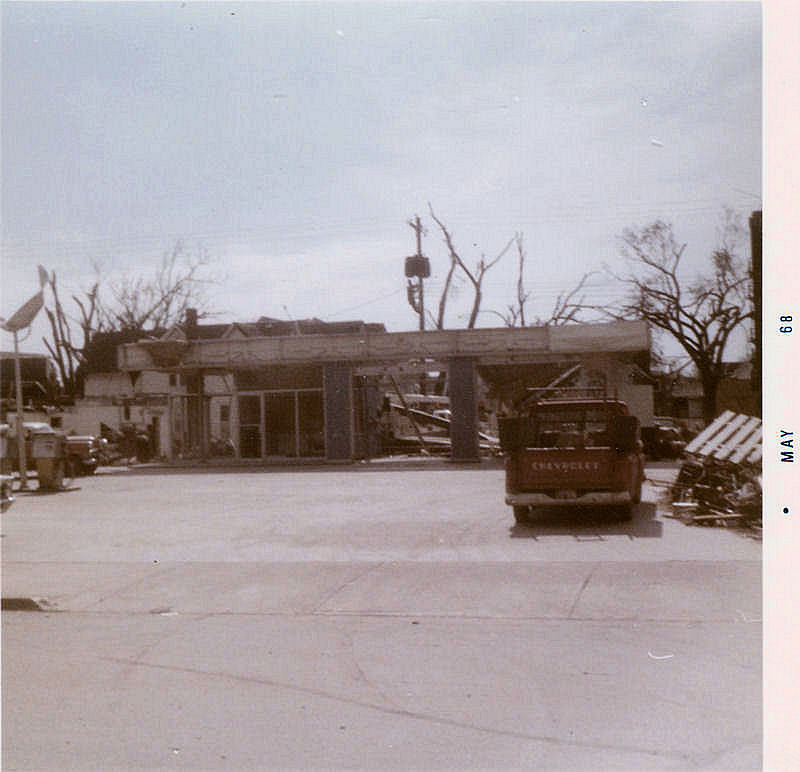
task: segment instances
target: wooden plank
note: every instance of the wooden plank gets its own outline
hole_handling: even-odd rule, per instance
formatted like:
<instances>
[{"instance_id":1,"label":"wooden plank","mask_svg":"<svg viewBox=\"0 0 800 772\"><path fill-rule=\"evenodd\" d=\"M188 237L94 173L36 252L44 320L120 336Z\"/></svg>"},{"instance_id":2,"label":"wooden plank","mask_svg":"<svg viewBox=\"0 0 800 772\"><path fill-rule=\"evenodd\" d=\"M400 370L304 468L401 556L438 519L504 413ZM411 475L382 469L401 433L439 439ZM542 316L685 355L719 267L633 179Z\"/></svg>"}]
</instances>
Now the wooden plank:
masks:
<instances>
[{"instance_id":1,"label":"wooden plank","mask_svg":"<svg viewBox=\"0 0 800 772\"><path fill-rule=\"evenodd\" d=\"M762 454L763 448L760 444L746 459L748 463L756 463L762 459Z\"/></svg>"},{"instance_id":2,"label":"wooden plank","mask_svg":"<svg viewBox=\"0 0 800 772\"><path fill-rule=\"evenodd\" d=\"M761 443L753 449L747 457L746 462L750 464L755 464L761 461L762 457L763 447Z\"/></svg>"},{"instance_id":3,"label":"wooden plank","mask_svg":"<svg viewBox=\"0 0 800 772\"><path fill-rule=\"evenodd\" d=\"M719 460L723 460L729 457L739 448L751 439L751 435L756 435L760 442L761 422L757 417L750 417L730 438L713 453L713 457Z\"/></svg>"},{"instance_id":4,"label":"wooden plank","mask_svg":"<svg viewBox=\"0 0 800 772\"><path fill-rule=\"evenodd\" d=\"M719 432L726 422L732 418L735 414L729 410L724 412L719 416L708 426L704 429L686 446L686 453L694 453L704 446L706 442L718 432Z\"/></svg>"},{"instance_id":5,"label":"wooden plank","mask_svg":"<svg viewBox=\"0 0 800 772\"><path fill-rule=\"evenodd\" d=\"M738 429L741 425L745 423L748 417L742 414L731 414L731 416L726 422L720 422L716 432L709 436L703 444L697 449L693 451L687 451L702 456L709 456Z\"/></svg>"},{"instance_id":6,"label":"wooden plank","mask_svg":"<svg viewBox=\"0 0 800 772\"><path fill-rule=\"evenodd\" d=\"M741 414L737 414L724 425L719 432L708 441L704 447L700 449L699 455L706 456L710 456L736 432L747 420L748 416Z\"/></svg>"},{"instance_id":7,"label":"wooden plank","mask_svg":"<svg viewBox=\"0 0 800 772\"><path fill-rule=\"evenodd\" d=\"M753 451L757 451L757 456L759 459L761 455L762 435L763 426L759 426L758 431L745 441L732 455L729 460L733 463L740 463L747 458Z\"/></svg>"}]
</instances>

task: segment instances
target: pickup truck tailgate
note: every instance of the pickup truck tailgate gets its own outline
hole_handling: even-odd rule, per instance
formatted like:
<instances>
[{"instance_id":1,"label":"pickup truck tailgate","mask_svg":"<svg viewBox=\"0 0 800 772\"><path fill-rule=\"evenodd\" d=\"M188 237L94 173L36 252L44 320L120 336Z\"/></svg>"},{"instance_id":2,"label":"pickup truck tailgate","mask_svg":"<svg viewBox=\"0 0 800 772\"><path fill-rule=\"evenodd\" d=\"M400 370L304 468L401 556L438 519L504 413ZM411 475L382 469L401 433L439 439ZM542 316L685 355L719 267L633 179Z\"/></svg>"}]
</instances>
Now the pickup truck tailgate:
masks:
<instances>
[{"instance_id":1,"label":"pickup truck tailgate","mask_svg":"<svg viewBox=\"0 0 800 772\"><path fill-rule=\"evenodd\" d=\"M507 459L507 486L509 490L522 491L531 491L551 489L618 489L624 482L617 468L617 454L610 448L597 449L549 449L543 450L531 449L521 450Z\"/></svg>"}]
</instances>

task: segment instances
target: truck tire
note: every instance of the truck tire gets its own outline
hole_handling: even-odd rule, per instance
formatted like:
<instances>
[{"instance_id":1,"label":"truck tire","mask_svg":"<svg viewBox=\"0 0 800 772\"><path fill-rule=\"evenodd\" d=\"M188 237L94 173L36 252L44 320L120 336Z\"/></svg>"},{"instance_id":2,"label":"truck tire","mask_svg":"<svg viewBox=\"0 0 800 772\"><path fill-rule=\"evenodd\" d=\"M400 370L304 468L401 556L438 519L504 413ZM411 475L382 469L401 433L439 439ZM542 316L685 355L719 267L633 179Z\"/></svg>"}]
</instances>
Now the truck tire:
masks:
<instances>
[{"instance_id":1,"label":"truck tire","mask_svg":"<svg viewBox=\"0 0 800 772\"><path fill-rule=\"evenodd\" d=\"M529 507L521 505L513 505L513 511L515 522L519 525L523 525L528 524L529 520Z\"/></svg>"},{"instance_id":2,"label":"truck tire","mask_svg":"<svg viewBox=\"0 0 800 772\"><path fill-rule=\"evenodd\" d=\"M90 476L94 474L96 470L96 465L92 464L88 464L78 457L76 456L70 456L71 464L70 469L72 473L71 477L77 477Z\"/></svg>"}]
</instances>

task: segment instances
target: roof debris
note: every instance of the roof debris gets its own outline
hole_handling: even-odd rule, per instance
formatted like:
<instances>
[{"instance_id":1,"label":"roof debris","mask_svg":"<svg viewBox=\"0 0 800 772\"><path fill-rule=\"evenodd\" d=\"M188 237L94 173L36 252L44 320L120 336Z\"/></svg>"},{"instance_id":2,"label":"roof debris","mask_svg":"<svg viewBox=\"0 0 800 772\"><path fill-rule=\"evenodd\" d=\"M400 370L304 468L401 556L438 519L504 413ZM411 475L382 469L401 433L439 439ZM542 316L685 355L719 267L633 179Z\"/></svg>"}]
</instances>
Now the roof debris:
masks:
<instances>
[{"instance_id":1,"label":"roof debris","mask_svg":"<svg viewBox=\"0 0 800 772\"><path fill-rule=\"evenodd\" d=\"M748 529L756 535L760 535L762 526L762 421L755 417L725 411L686 446L687 459L682 466L672 490L672 516L687 524L732 527Z\"/></svg>"}]
</instances>

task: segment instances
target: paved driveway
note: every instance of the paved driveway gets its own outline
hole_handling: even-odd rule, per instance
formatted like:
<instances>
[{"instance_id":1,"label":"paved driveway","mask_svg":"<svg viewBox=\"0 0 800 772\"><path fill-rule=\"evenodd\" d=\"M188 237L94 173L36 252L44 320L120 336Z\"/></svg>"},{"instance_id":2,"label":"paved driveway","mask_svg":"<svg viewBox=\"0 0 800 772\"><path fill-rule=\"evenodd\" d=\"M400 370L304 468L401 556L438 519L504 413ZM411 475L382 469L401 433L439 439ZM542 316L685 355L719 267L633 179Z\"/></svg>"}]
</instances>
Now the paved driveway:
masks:
<instances>
[{"instance_id":1,"label":"paved driveway","mask_svg":"<svg viewBox=\"0 0 800 772\"><path fill-rule=\"evenodd\" d=\"M761 544L728 530L687 527L660 514L651 485L630 524L592 513L542 519L530 527L517 527L503 499L503 472L489 465L462 467L435 461L423 464L382 464L298 469L109 473L78 481L79 490L56 494L24 494L3 519L3 598L33 599L42 611L3 614L3 766L8 769L311 768L759 769L761 764ZM671 471L654 467L649 477L666 479Z\"/></svg>"}]
</instances>

